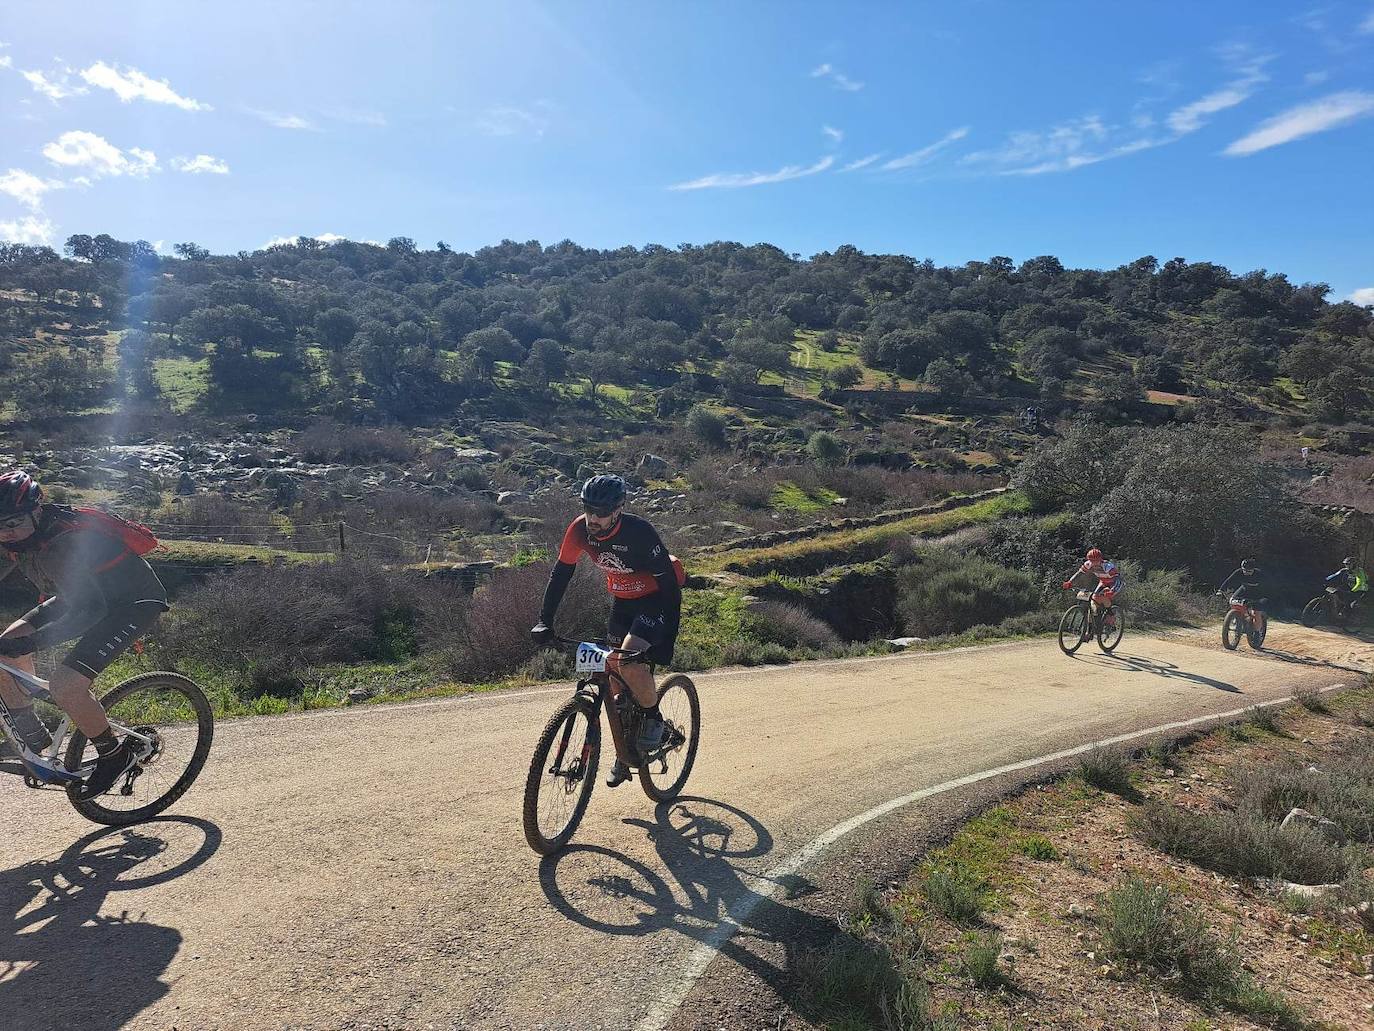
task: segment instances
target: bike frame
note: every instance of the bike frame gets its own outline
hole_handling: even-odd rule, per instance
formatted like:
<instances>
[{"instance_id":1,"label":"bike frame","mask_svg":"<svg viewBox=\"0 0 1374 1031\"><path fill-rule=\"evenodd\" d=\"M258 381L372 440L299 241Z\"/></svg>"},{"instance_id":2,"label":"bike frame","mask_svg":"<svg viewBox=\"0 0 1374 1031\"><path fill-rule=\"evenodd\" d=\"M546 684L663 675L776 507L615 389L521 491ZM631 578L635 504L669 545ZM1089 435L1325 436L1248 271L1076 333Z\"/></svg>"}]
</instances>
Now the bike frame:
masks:
<instances>
[{"instance_id":1,"label":"bike frame","mask_svg":"<svg viewBox=\"0 0 1374 1031\"><path fill-rule=\"evenodd\" d=\"M1250 628L1257 626L1258 617L1262 614L1262 610L1257 609L1245 602L1233 599L1229 601L1230 610L1242 618Z\"/></svg>"},{"instance_id":2,"label":"bike frame","mask_svg":"<svg viewBox=\"0 0 1374 1031\"><path fill-rule=\"evenodd\" d=\"M578 681L574 693L591 703L599 723L608 698L616 704L616 710L604 712L618 759L628 767L637 767L640 758L631 754L625 740L619 716L619 703L622 693L629 694L629 686L615 669L599 673L591 673ZM554 760L554 769L561 768L573 728L571 719L564 729ZM612 647L609 652L620 655L621 661L643 661L644 652L635 652ZM583 746L582 760L585 765L592 742L587 741ZM559 644L572 645L580 643L558 638Z\"/></svg>"},{"instance_id":3,"label":"bike frame","mask_svg":"<svg viewBox=\"0 0 1374 1031\"><path fill-rule=\"evenodd\" d=\"M0 737L6 737L19 752L28 772L36 779L48 783L66 784L85 780L94 768L95 761L85 763L76 771L68 771L60 757L63 748L72 732L72 721L64 712L62 721L52 736L52 744L43 754L35 753L26 744L14 724L12 712L0 697ZM55 705L48 689L48 681L0 660L0 673L8 674L21 692L35 700ZM152 739L112 720L110 725L114 731L134 738L145 745L152 745Z\"/></svg>"}]
</instances>

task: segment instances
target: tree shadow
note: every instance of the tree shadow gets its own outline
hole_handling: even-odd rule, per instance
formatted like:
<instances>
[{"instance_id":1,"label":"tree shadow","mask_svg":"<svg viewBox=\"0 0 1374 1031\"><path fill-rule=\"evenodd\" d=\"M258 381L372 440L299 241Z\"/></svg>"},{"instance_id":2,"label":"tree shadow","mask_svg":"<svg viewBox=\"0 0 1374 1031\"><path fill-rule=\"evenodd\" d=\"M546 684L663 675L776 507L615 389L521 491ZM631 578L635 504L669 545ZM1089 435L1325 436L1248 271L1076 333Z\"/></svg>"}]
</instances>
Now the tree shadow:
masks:
<instances>
[{"instance_id":1,"label":"tree shadow","mask_svg":"<svg viewBox=\"0 0 1374 1031\"><path fill-rule=\"evenodd\" d=\"M1187 671L1169 661L1141 656L1114 653L1085 656L1071 656L1075 660L1109 669L1124 670L1131 672L1142 672L1169 679L1176 679L1230 693L1244 693L1234 684Z\"/></svg>"},{"instance_id":2,"label":"tree shadow","mask_svg":"<svg viewBox=\"0 0 1374 1031\"><path fill-rule=\"evenodd\" d=\"M212 821L170 816L127 828L102 828L78 840L56 859L35 860L0 874L0 918L10 922L0 940L0 1020L28 1031L65 1031L76 1026L96 1031L116 1031L168 992L162 977L183 941L178 930L157 925L127 910L115 917L100 913L110 893L149 887L175 879L201 866L218 850L223 834Z\"/></svg>"}]
</instances>

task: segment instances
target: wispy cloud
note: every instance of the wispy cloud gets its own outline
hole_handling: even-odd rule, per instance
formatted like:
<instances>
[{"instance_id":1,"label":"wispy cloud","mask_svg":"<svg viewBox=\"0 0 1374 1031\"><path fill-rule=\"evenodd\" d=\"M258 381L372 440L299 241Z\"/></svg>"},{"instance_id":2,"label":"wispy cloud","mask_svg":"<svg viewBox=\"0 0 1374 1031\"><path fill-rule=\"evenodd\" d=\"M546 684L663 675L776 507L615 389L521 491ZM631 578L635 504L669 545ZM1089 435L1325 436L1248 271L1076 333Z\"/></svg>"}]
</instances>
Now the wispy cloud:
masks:
<instances>
[{"instance_id":1,"label":"wispy cloud","mask_svg":"<svg viewBox=\"0 0 1374 1031\"><path fill-rule=\"evenodd\" d=\"M985 164L995 166L1014 166L1013 172L1032 167L1062 163L1071 158L1081 158L1090 147L1102 144L1110 133L1107 126L1098 115L1089 115L1038 131L1021 130L1010 133L1005 144L999 148L971 153L962 159L965 164Z\"/></svg>"},{"instance_id":2,"label":"wispy cloud","mask_svg":"<svg viewBox=\"0 0 1374 1031\"><path fill-rule=\"evenodd\" d=\"M187 111L211 110L210 106L178 94L165 79L154 79L135 68L112 65L99 61L80 72L82 79L90 85L113 92L125 103L138 100L174 106Z\"/></svg>"},{"instance_id":3,"label":"wispy cloud","mask_svg":"<svg viewBox=\"0 0 1374 1031\"><path fill-rule=\"evenodd\" d=\"M1269 79L1263 68L1272 59L1271 55L1256 54L1244 47L1234 46L1224 50L1224 57L1234 72L1234 78L1225 86L1171 112L1167 119L1168 126L1176 135L1185 135L1196 131L1204 125L1210 116L1241 104L1252 96L1258 87Z\"/></svg>"},{"instance_id":4,"label":"wispy cloud","mask_svg":"<svg viewBox=\"0 0 1374 1031\"><path fill-rule=\"evenodd\" d=\"M1349 300L1356 304L1367 306L1374 305L1374 287L1367 287L1354 290L1348 297ZM1374 18L1373 14L1370 18Z\"/></svg>"},{"instance_id":5,"label":"wispy cloud","mask_svg":"<svg viewBox=\"0 0 1374 1031\"><path fill-rule=\"evenodd\" d=\"M266 242L260 249L265 250L276 246L293 245L303 237L299 234L294 236L281 236L275 237ZM349 240L350 238L339 234L328 232L305 237L324 244L330 244ZM380 246L380 241L364 239L356 242Z\"/></svg>"},{"instance_id":6,"label":"wispy cloud","mask_svg":"<svg viewBox=\"0 0 1374 1031\"><path fill-rule=\"evenodd\" d=\"M306 118L290 113L248 108L247 112L276 128L299 131L319 131L318 126Z\"/></svg>"},{"instance_id":7,"label":"wispy cloud","mask_svg":"<svg viewBox=\"0 0 1374 1031\"><path fill-rule=\"evenodd\" d=\"M1344 91L1328 95L1318 100L1291 108L1267 120L1245 136L1232 143L1222 152L1228 156L1245 156L1308 136L1335 128L1374 113L1374 93L1359 91Z\"/></svg>"},{"instance_id":8,"label":"wispy cloud","mask_svg":"<svg viewBox=\"0 0 1374 1031\"><path fill-rule=\"evenodd\" d=\"M840 144L844 138L844 132L841 130L828 125L822 125L821 130L822 134L834 145Z\"/></svg>"},{"instance_id":9,"label":"wispy cloud","mask_svg":"<svg viewBox=\"0 0 1374 1031\"><path fill-rule=\"evenodd\" d=\"M0 221L0 241L33 245L46 244L51 242L56 228L50 220L33 216L26 216L14 221Z\"/></svg>"},{"instance_id":10,"label":"wispy cloud","mask_svg":"<svg viewBox=\"0 0 1374 1031\"><path fill-rule=\"evenodd\" d=\"M43 194L51 190L61 188L62 184L59 180L46 180L22 170L12 168L0 178L0 194L8 195L36 212L41 206Z\"/></svg>"},{"instance_id":11,"label":"wispy cloud","mask_svg":"<svg viewBox=\"0 0 1374 1031\"><path fill-rule=\"evenodd\" d=\"M13 60L9 55L0 54L0 68L12 68Z\"/></svg>"},{"instance_id":12,"label":"wispy cloud","mask_svg":"<svg viewBox=\"0 0 1374 1031\"><path fill-rule=\"evenodd\" d=\"M965 126L951 131L940 139L922 148L889 160L880 167L884 171L893 171L922 165L951 144L967 136L970 130Z\"/></svg>"},{"instance_id":13,"label":"wispy cloud","mask_svg":"<svg viewBox=\"0 0 1374 1031\"><path fill-rule=\"evenodd\" d=\"M1359 34L1374 34L1374 10L1371 10L1359 25L1358 30Z\"/></svg>"},{"instance_id":14,"label":"wispy cloud","mask_svg":"<svg viewBox=\"0 0 1374 1031\"><path fill-rule=\"evenodd\" d=\"M549 127L550 121L547 113L548 105L541 102L532 109L508 105L497 106L489 109L477 119L476 126L483 134L499 137L526 135L538 138L543 136Z\"/></svg>"},{"instance_id":15,"label":"wispy cloud","mask_svg":"<svg viewBox=\"0 0 1374 1031\"><path fill-rule=\"evenodd\" d=\"M812 70L809 77L827 79L835 88L849 92L853 92L863 89L864 83L850 78L828 63L823 63Z\"/></svg>"},{"instance_id":16,"label":"wispy cloud","mask_svg":"<svg viewBox=\"0 0 1374 1031\"><path fill-rule=\"evenodd\" d=\"M70 77L73 70L69 68L63 68L51 74L51 78L43 72L38 70L21 71L22 77L29 82L35 91L55 102L74 96L85 94L87 89L72 82Z\"/></svg>"},{"instance_id":17,"label":"wispy cloud","mask_svg":"<svg viewBox=\"0 0 1374 1031\"><path fill-rule=\"evenodd\" d=\"M840 169L841 172L853 172L871 165L882 157L884 152L877 152L856 160L847 164Z\"/></svg>"},{"instance_id":18,"label":"wispy cloud","mask_svg":"<svg viewBox=\"0 0 1374 1031\"><path fill-rule=\"evenodd\" d=\"M172 167L178 171L191 174L209 174L228 175L230 170L226 162L221 159L205 154L198 154L192 158L180 157L173 158L171 162Z\"/></svg>"},{"instance_id":19,"label":"wispy cloud","mask_svg":"<svg viewBox=\"0 0 1374 1031\"><path fill-rule=\"evenodd\" d=\"M1327 81L1330 77L1330 72L1325 70L1317 70L1306 73L1304 77L1304 83L1308 85L1317 85Z\"/></svg>"},{"instance_id":20,"label":"wispy cloud","mask_svg":"<svg viewBox=\"0 0 1374 1031\"><path fill-rule=\"evenodd\" d=\"M43 147L42 154L55 164L70 169L82 169L92 178L127 175L134 177L142 177L157 170L157 158L153 152L135 147L123 151L98 135L84 131L69 131Z\"/></svg>"},{"instance_id":21,"label":"wispy cloud","mask_svg":"<svg viewBox=\"0 0 1374 1031\"><path fill-rule=\"evenodd\" d=\"M719 173L669 186L670 190L683 191L718 188L738 188L777 183L822 173L831 167L835 161L834 156L825 156L810 166L789 165L772 172Z\"/></svg>"}]
</instances>

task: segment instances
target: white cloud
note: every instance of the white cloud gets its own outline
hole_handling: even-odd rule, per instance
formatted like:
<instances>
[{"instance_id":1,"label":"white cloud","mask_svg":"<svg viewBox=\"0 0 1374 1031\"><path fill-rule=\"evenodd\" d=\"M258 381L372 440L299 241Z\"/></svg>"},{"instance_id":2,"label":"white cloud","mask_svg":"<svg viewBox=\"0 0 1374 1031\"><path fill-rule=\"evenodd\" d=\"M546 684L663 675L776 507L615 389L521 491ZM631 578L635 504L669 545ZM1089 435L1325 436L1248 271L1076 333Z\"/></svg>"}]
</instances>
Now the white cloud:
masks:
<instances>
[{"instance_id":1,"label":"white cloud","mask_svg":"<svg viewBox=\"0 0 1374 1031\"><path fill-rule=\"evenodd\" d=\"M894 158L884 163L880 168L884 171L891 171L915 167L926 162L937 153L951 144L967 136L970 131L968 127L961 127L950 132L940 139L915 151Z\"/></svg>"},{"instance_id":2,"label":"white cloud","mask_svg":"<svg viewBox=\"0 0 1374 1031\"><path fill-rule=\"evenodd\" d=\"M290 130L311 131L318 131L318 126L306 119L294 114L254 109L248 109L249 112L273 127Z\"/></svg>"},{"instance_id":3,"label":"white cloud","mask_svg":"<svg viewBox=\"0 0 1374 1031\"><path fill-rule=\"evenodd\" d=\"M883 156L883 152L878 152L850 162L839 171L844 172L850 172L858 170L868 166L872 164Z\"/></svg>"},{"instance_id":4,"label":"white cloud","mask_svg":"<svg viewBox=\"0 0 1374 1031\"><path fill-rule=\"evenodd\" d=\"M21 75L30 83L34 90L47 97L54 102L88 92L85 87L71 84L69 76L72 69L55 72L51 80L43 72L35 70L22 71Z\"/></svg>"},{"instance_id":5,"label":"white cloud","mask_svg":"<svg viewBox=\"0 0 1374 1031\"><path fill-rule=\"evenodd\" d=\"M60 188L62 184L56 180L45 180L21 170L12 168L0 178L0 193L7 194L36 212L41 206L42 195L49 190Z\"/></svg>"},{"instance_id":6,"label":"white cloud","mask_svg":"<svg viewBox=\"0 0 1374 1031\"><path fill-rule=\"evenodd\" d=\"M176 157L172 159L171 164L178 171L191 174L201 174L206 173L224 175L229 174L229 167L226 162L221 159L205 154L198 154L194 158Z\"/></svg>"},{"instance_id":7,"label":"white cloud","mask_svg":"<svg viewBox=\"0 0 1374 1031\"><path fill-rule=\"evenodd\" d=\"M823 63L811 71L810 77L827 79L835 88L850 92L861 90L864 86L863 82L853 80L848 77L828 63Z\"/></svg>"},{"instance_id":8,"label":"white cloud","mask_svg":"<svg viewBox=\"0 0 1374 1031\"><path fill-rule=\"evenodd\" d=\"M1235 73L1235 78L1225 86L1173 111L1166 120L1172 131L1179 136L1195 132L1205 124L1209 116L1236 106L1247 100L1268 77L1263 68L1271 59L1271 55L1256 55L1244 46L1234 46L1223 50L1223 56Z\"/></svg>"},{"instance_id":9,"label":"white cloud","mask_svg":"<svg viewBox=\"0 0 1374 1031\"><path fill-rule=\"evenodd\" d=\"M157 158L153 152L135 147L124 152L98 135L84 131L69 131L44 147L41 153L55 164L70 168L85 168L91 177L127 175L139 178L157 170Z\"/></svg>"},{"instance_id":10,"label":"white cloud","mask_svg":"<svg viewBox=\"0 0 1374 1031\"><path fill-rule=\"evenodd\" d=\"M51 243L56 228L50 220L33 216L26 216L15 221L0 221L0 241L35 245Z\"/></svg>"},{"instance_id":11,"label":"white cloud","mask_svg":"<svg viewBox=\"0 0 1374 1031\"><path fill-rule=\"evenodd\" d=\"M1374 305L1374 287L1367 287L1354 290L1348 297L1349 300L1359 305L1367 306ZM1374 18L1374 14L1370 17Z\"/></svg>"},{"instance_id":12,"label":"white cloud","mask_svg":"<svg viewBox=\"0 0 1374 1031\"><path fill-rule=\"evenodd\" d=\"M301 234L291 236L279 236L271 239L262 245L261 250L269 249L276 246L293 245L300 239ZM344 241L348 238L339 234L331 233L324 233L308 237L322 243L329 244ZM360 241L367 243L376 243L376 241Z\"/></svg>"},{"instance_id":13,"label":"white cloud","mask_svg":"<svg viewBox=\"0 0 1374 1031\"><path fill-rule=\"evenodd\" d=\"M13 61L10 56L0 54L0 68L8 68L12 67Z\"/></svg>"},{"instance_id":14,"label":"white cloud","mask_svg":"<svg viewBox=\"0 0 1374 1031\"><path fill-rule=\"evenodd\" d=\"M100 61L81 71L81 77L90 85L114 92L122 102L128 103L136 99L175 106L187 111L210 110L210 106L178 94L165 79L157 80L132 67L122 68Z\"/></svg>"},{"instance_id":15,"label":"white cloud","mask_svg":"<svg viewBox=\"0 0 1374 1031\"><path fill-rule=\"evenodd\" d=\"M1037 175L1055 172L1067 171L1160 146L1166 143L1173 142L1173 138L1140 138L1108 149L1104 151L1072 153L1062 158L1049 160L1032 166L1005 170L1000 174L1009 175Z\"/></svg>"},{"instance_id":16,"label":"white cloud","mask_svg":"<svg viewBox=\"0 0 1374 1031\"><path fill-rule=\"evenodd\" d=\"M1374 10L1371 11L1360 24L1358 30L1362 34L1374 34Z\"/></svg>"},{"instance_id":17,"label":"white cloud","mask_svg":"<svg viewBox=\"0 0 1374 1031\"><path fill-rule=\"evenodd\" d=\"M715 188L737 188L776 183L818 174L830 168L834 163L834 156L825 156L811 166L789 165L772 172L728 173L717 173L694 180L671 185L668 189L682 191Z\"/></svg>"},{"instance_id":18,"label":"white cloud","mask_svg":"<svg viewBox=\"0 0 1374 1031\"><path fill-rule=\"evenodd\" d=\"M1245 136L1231 143L1223 153L1229 156L1244 156L1340 126L1374 113L1374 93L1359 91L1345 91L1332 94L1318 100L1291 108L1269 119Z\"/></svg>"},{"instance_id":19,"label":"white cloud","mask_svg":"<svg viewBox=\"0 0 1374 1031\"><path fill-rule=\"evenodd\" d=\"M985 163L1022 166L1058 161L1083 152L1091 145L1102 143L1108 137L1109 129L1096 114L1062 123L1042 131L1023 130L1010 133L1005 144L996 150L979 151L962 158L965 163Z\"/></svg>"},{"instance_id":20,"label":"white cloud","mask_svg":"<svg viewBox=\"0 0 1374 1031\"><path fill-rule=\"evenodd\" d=\"M831 141L837 145L843 141L845 133L841 130L828 125L822 125L821 132Z\"/></svg>"},{"instance_id":21,"label":"white cloud","mask_svg":"<svg viewBox=\"0 0 1374 1031\"><path fill-rule=\"evenodd\" d=\"M482 132L490 136L503 137L522 135L531 135L537 138L542 137L549 127L549 120L544 113L514 106L496 106L487 111L476 121L476 127Z\"/></svg>"}]
</instances>

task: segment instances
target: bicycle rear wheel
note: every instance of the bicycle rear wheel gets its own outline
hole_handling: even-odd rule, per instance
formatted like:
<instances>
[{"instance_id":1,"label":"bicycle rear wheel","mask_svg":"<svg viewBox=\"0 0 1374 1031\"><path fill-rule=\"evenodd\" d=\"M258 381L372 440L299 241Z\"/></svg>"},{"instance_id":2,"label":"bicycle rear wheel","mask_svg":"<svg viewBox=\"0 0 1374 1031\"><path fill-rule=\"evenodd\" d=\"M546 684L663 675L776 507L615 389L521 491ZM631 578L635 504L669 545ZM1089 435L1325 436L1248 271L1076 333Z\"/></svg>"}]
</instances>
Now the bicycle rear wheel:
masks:
<instances>
[{"instance_id":1,"label":"bicycle rear wheel","mask_svg":"<svg viewBox=\"0 0 1374 1031\"><path fill-rule=\"evenodd\" d=\"M693 767L698 747L701 720L699 698L693 681L685 675L677 674L666 679L659 688L659 709L665 721L664 745L642 761L639 771L640 783L646 794L655 801L667 801L677 796L685 785Z\"/></svg>"},{"instance_id":2,"label":"bicycle rear wheel","mask_svg":"<svg viewBox=\"0 0 1374 1031\"><path fill-rule=\"evenodd\" d=\"M1236 612L1229 612L1225 618L1222 629L1222 640L1224 647L1228 650L1236 650L1245 631L1239 617Z\"/></svg>"},{"instance_id":3,"label":"bicycle rear wheel","mask_svg":"<svg viewBox=\"0 0 1374 1031\"><path fill-rule=\"evenodd\" d=\"M78 813L94 822L111 826L125 826L152 818L171 806L186 792L202 770L212 745L214 726L212 709L202 690L190 679L171 672L151 672L123 681L100 700L118 738L131 731L149 740L139 746L145 756L104 795L84 800L79 798L80 781L68 786L68 798ZM95 748L78 731L68 742L65 760L68 769L74 771L95 757Z\"/></svg>"},{"instance_id":4,"label":"bicycle rear wheel","mask_svg":"<svg viewBox=\"0 0 1374 1031\"><path fill-rule=\"evenodd\" d=\"M1085 639L1084 633L1088 617L1087 606L1078 603L1066 610L1061 617L1058 634L1059 647L1067 655L1073 655L1081 646Z\"/></svg>"},{"instance_id":5,"label":"bicycle rear wheel","mask_svg":"<svg viewBox=\"0 0 1374 1031\"><path fill-rule=\"evenodd\" d=\"M1098 646L1104 652L1110 654L1119 644L1124 633L1125 616L1123 611L1118 605L1098 614L1096 633Z\"/></svg>"},{"instance_id":6,"label":"bicycle rear wheel","mask_svg":"<svg viewBox=\"0 0 1374 1031\"><path fill-rule=\"evenodd\" d=\"M527 776L523 802L523 829L528 844L539 855L548 855L564 847L573 836L586 810L595 782L599 758L600 730L597 707L583 698L575 697L559 708L548 721L538 740Z\"/></svg>"}]
</instances>

